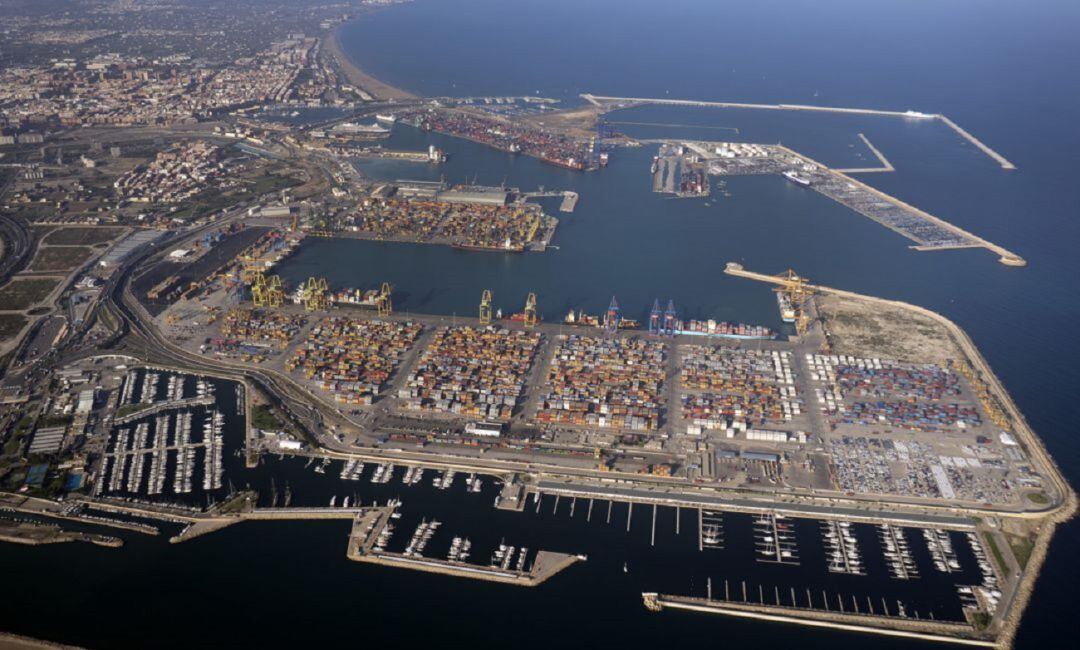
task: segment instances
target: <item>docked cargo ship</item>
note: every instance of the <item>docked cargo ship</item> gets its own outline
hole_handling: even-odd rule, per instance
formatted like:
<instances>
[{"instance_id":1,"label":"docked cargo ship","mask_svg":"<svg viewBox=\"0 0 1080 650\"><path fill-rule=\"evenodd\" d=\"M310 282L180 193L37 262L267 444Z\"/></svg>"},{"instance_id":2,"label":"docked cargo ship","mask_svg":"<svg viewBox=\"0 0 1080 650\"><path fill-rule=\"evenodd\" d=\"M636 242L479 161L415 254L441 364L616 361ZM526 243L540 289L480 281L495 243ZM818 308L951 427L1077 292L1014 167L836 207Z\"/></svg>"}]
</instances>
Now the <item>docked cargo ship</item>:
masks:
<instances>
[{"instance_id":1,"label":"docked cargo ship","mask_svg":"<svg viewBox=\"0 0 1080 650\"><path fill-rule=\"evenodd\" d=\"M776 334L766 327L757 325L749 325L740 323L718 322L714 320L701 321L691 320L685 323L680 322L674 333L678 335L715 337L745 340L767 340L775 338Z\"/></svg>"},{"instance_id":2,"label":"docked cargo ship","mask_svg":"<svg viewBox=\"0 0 1080 650\"><path fill-rule=\"evenodd\" d=\"M794 323L796 319L796 313L789 296L784 293L777 293L776 295L782 321L786 323Z\"/></svg>"},{"instance_id":3,"label":"docked cargo ship","mask_svg":"<svg viewBox=\"0 0 1080 650\"><path fill-rule=\"evenodd\" d=\"M564 159L544 153L537 156L542 161L572 170L583 171L587 168L585 162L576 159L572 157Z\"/></svg>"},{"instance_id":4,"label":"docked cargo ship","mask_svg":"<svg viewBox=\"0 0 1080 650\"><path fill-rule=\"evenodd\" d=\"M369 124L363 124L351 122L344 122L332 128L331 131L335 133L344 134L371 135L382 135L390 133L390 130L377 123Z\"/></svg>"},{"instance_id":5,"label":"docked cargo ship","mask_svg":"<svg viewBox=\"0 0 1080 650\"><path fill-rule=\"evenodd\" d=\"M336 304L350 305L360 307L366 307L375 308L378 304L378 298L381 294L379 290L373 289L365 291L358 289L345 289L331 294L331 301Z\"/></svg>"},{"instance_id":6,"label":"docked cargo ship","mask_svg":"<svg viewBox=\"0 0 1080 650\"><path fill-rule=\"evenodd\" d=\"M473 244L457 242L453 243L451 247L465 250L476 251L516 252L522 252L526 249L523 245L513 244L509 238L506 238L502 245Z\"/></svg>"},{"instance_id":7,"label":"docked cargo ship","mask_svg":"<svg viewBox=\"0 0 1080 650\"><path fill-rule=\"evenodd\" d=\"M781 174L790 181L794 183L803 187L808 187L811 185L811 181L808 179L798 175L795 171L786 171Z\"/></svg>"},{"instance_id":8,"label":"docked cargo ship","mask_svg":"<svg viewBox=\"0 0 1080 650\"><path fill-rule=\"evenodd\" d=\"M595 316L587 314L580 310L576 313L571 309L563 321L564 324L591 327L602 328L604 325L602 320ZM618 329L636 329L640 327L640 323L636 319L620 318L618 324Z\"/></svg>"}]
</instances>

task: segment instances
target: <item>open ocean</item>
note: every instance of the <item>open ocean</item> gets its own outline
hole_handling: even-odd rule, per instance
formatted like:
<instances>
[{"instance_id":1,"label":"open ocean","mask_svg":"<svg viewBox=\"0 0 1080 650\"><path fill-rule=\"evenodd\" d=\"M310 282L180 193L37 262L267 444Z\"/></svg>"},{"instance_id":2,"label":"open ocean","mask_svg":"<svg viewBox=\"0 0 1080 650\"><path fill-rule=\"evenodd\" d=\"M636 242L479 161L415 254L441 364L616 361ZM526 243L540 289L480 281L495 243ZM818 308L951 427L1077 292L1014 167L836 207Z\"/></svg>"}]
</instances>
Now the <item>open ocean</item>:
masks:
<instances>
[{"instance_id":1,"label":"open ocean","mask_svg":"<svg viewBox=\"0 0 1080 650\"><path fill-rule=\"evenodd\" d=\"M1080 317L1080 186L1075 165L1080 144L1080 59L1075 50L1080 3L1066 1L932 0L765 0L754 2L603 0L423 0L366 15L341 30L342 47L363 69L391 84L425 95L542 95L577 104L579 93L755 102L802 103L944 113L1018 166L1008 172L938 122L710 109L640 108L613 114L612 121L684 124L680 127L616 126L632 135L780 142L832 166L874 162L857 137L862 132L898 168L895 174L862 174L859 179L1024 256L1027 268L1007 268L983 249L921 253L908 249L909 241L813 192L772 177L728 179L729 196L704 201L664 199L650 192L651 147L614 151L609 168L586 175L465 142L396 125L390 145L404 148L443 147L451 157L441 168L394 162L362 163L362 172L380 178L429 178L575 190L582 195L575 214L562 216L552 251L518 255L461 251L443 247L351 241L313 241L279 269L287 280L325 274L335 288L393 282L401 294L397 310L472 315L482 289L491 288L504 312L519 311L528 291L536 291L546 320L558 320L571 307L598 313L615 294L627 316L642 316L655 298L674 299L684 315L777 325L775 301L767 287L721 274L728 260L765 273L793 267L814 282L922 305L952 318L970 334L1071 481L1080 479L1080 439L1071 405L1080 382L1080 352L1072 330ZM537 589L521 589L361 565L345 560L345 522L247 523L175 547L162 538L128 535L122 551L71 544L46 549L0 546L0 566L11 606L0 608L0 629L96 647L223 647L366 644L479 648L656 647L671 644L915 647L910 641L673 612L647 613L639 593L655 585L680 593L701 593L706 572L794 587L822 584L816 564L743 576L738 552L708 568L680 547L651 559L644 527L619 536L559 517L491 515L489 493L469 505L470 495L411 494L395 480L411 518L436 511L489 545L494 538L591 556ZM1020 648L1063 646L1074 611L1080 525L1075 521L1059 529L1017 640ZM279 470L314 501L361 488L336 485L338 463L321 479L285 460ZM875 589L853 580L829 587L858 593Z\"/></svg>"}]
</instances>

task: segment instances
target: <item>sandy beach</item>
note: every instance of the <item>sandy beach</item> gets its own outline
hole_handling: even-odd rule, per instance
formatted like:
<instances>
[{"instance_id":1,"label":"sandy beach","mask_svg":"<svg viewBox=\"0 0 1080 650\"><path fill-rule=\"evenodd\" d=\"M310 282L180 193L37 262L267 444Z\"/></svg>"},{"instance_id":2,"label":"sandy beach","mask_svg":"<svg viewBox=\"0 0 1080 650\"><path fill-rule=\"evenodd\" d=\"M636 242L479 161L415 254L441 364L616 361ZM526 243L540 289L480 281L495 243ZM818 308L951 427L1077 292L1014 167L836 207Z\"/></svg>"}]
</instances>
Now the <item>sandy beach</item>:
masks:
<instances>
[{"instance_id":1,"label":"sandy beach","mask_svg":"<svg viewBox=\"0 0 1080 650\"><path fill-rule=\"evenodd\" d=\"M339 36L342 25L338 25L328 36L325 40L326 50L336 58L341 71L352 84L360 88L376 99L383 100L401 100L416 99L417 96L404 90L391 86L368 74L347 56L341 48ZM363 12L355 19L362 19L365 14L371 12Z\"/></svg>"}]
</instances>

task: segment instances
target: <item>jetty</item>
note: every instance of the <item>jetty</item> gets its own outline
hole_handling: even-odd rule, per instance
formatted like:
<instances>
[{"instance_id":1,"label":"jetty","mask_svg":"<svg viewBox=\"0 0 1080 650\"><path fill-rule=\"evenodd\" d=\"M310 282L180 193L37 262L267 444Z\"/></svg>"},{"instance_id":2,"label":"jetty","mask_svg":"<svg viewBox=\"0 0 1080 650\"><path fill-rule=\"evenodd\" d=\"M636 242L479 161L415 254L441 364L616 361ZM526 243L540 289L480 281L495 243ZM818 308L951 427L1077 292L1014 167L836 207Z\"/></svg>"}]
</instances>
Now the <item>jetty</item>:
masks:
<instances>
[{"instance_id":1,"label":"jetty","mask_svg":"<svg viewBox=\"0 0 1080 650\"><path fill-rule=\"evenodd\" d=\"M778 590L775 604L756 603L670 595L648 592L642 594L644 605L650 611L659 612L665 609L675 609L776 622L780 622L850 631L982 647L997 647L994 641L977 638L975 627L966 623L918 619L905 616L874 613L872 601L867 601L868 611L858 612L858 600L851 600L846 609L841 598L830 607L824 599L824 607L798 606L792 590L792 604L782 604Z\"/></svg>"},{"instance_id":2,"label":"jetty","mask_svg":"<svg viewBox=\"0 0 1080 650\"><path fill-rule=\"evenodd\" d=\"M858 136L873 155L878 159L880 166L876 167L847 168L841 169L834 169L834 171L844 174L861 173L875 173L894 172L895 168L879 149L875 147L863 133L857 133Z\"/></svg>"},{"instance_id":3,"label":"jetty","mask_svg":"<svg viewBox=\"0 0 1080 650\"><path fill-rule=\"evenodd\" d=\"M1015 165L943 114L937 113L926 113L910 110L905 111L796 104L776 104L712 101L660 98L620 97L603 96L585 93L579 96L600 109L614 110L643 105L664 105L715 108L726 108L787 111L805 111L844 114L866 115L923 120L938 120L990 157L1005 170L1016 170Z\"/></svg>"}]
</instances>

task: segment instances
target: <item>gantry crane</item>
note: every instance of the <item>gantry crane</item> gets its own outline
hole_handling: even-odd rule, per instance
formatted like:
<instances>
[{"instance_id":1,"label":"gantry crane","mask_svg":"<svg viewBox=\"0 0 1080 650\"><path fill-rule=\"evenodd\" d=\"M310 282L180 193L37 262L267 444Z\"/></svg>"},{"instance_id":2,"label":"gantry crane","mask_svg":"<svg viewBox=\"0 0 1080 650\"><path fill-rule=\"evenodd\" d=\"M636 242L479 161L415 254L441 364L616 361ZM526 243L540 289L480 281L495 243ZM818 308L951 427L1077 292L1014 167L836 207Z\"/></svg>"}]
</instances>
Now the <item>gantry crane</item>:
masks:
<instances>
[{"instance_id":1,"label":"gantry crane","mask_svg":"<svg viewBox=\"0 0 1080 650\"><path fill-rule=\"evenodd\" d=\"M263 307L267 306L267 294L268 288L266 278L262 272L257 272L251 276L250 285L251 289L252 301L255 307Z\"/></svg>"},{"instance_id":2,"label":"gantry crane","mask_svg":"<svg viewBox=\"0 0 1080 650\"><path fill-rule=\"evenodd\" d=\"M537 299L535 293L528 293L524 311L524 325L529 328L534 327L537 323Z\"/></svg>"},{"instance_id":3,"label":"gantry crane","mask_svg":"<svg viewBox=\"0 0 1080 650\"><path fill-rule=\"evenodd\" d=\"M603 325L605 330L610 333L614 333L618 330L620 321L621 319L619 306L614 296L613 296L603 320Z\"/></svg>"},{"instance_id":4,"label":"gantry crane","mask_svg":"<svg viewBox=\"0 0 1080 650\"><path fill-rule=\"evenodd\" d=\"M388 316L393 313L393 309L391 296L392 290L391 285L387 282L382 282L380 293L376 300L377 300L378 313L381 316Z\"/></svg>"},{"instance_id":5,"label":"gantry crane","mask_svg":"<svg viewBox=\"0 0 1080 650\"><path fill-rule=\"evenodd\" d=\"M479 320L481 325L489 325L492 321L492 292L486 289L482 291L482 296L479 308Z\"/></svg>"},{"instance_id":6,"label":"gantry crane","mask_svg":"<svg viewBox=\"0 0 1080 650\"><path fill-rule=\"evenodd\" d=\"M814 292L807 279L798 275L794 270L788 269L784 274L776 276L778 280L778 286L773 289L783 295L792 311L792 317L795 323L797 332L801 337L809 328L810 318L807 312L807 302Z\"/></svg>"},{"instance_id":7,"label":"gantry crane","mask_svg":"<svg viewBox=\"0 0 1080 650\"><path fill-rule=\"evenodd\" d=\"M329 308L329 299L327 282L325 278L317 278L313 276L309 278L303 290L302 294L304 306L306 311L311 312Z\"/></svg>"},{"instance_id":8,"label":"gantry crane","mask_svg":"<svg viewBox=\"0 0 1080 650\"><path fill-rule=\"evenodd\" d=\"M273 308L277 308L281 307L284 301L284 291L280 277L277 275L272 275L266 281L265 292L266 306Z\"/></svg>"}]
</instances>

